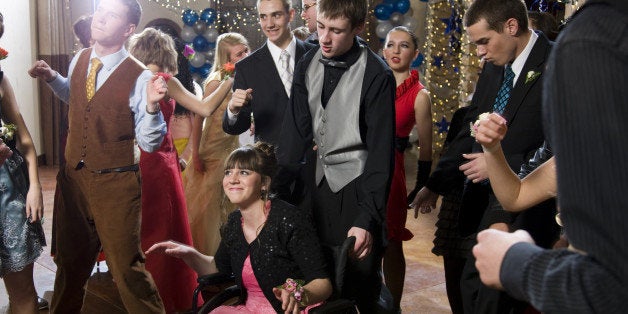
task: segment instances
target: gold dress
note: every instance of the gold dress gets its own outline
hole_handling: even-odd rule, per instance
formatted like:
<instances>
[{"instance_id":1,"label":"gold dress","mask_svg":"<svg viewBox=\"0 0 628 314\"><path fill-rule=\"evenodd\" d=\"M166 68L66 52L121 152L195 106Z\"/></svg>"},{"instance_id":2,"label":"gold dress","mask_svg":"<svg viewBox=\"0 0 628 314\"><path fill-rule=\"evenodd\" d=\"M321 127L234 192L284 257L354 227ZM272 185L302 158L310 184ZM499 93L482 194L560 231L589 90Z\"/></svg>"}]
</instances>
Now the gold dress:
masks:
<instances>
[{"instance_id":1,"label":"gold dress","mask_svg":"<svg viewBox=\"0 0 628 314\"><path fill-rule=\"evenodd\" d=\"M209 117L205 118L204 126L199 144L199 155L204 165L204 172L197 172L191 164L187 167L183 176L189 220L194 246L198 250L204 254L214 256L220 242L220 228L226 221L228 216L235 208L224 195L222 185L224 161L232 151L238 147L238 136L228 135L222 130L222 119L228 103L231 97L230 91L217 110ZM220 72L210 73L210 80L220 80Z\"/></svg>"}]
</instances>

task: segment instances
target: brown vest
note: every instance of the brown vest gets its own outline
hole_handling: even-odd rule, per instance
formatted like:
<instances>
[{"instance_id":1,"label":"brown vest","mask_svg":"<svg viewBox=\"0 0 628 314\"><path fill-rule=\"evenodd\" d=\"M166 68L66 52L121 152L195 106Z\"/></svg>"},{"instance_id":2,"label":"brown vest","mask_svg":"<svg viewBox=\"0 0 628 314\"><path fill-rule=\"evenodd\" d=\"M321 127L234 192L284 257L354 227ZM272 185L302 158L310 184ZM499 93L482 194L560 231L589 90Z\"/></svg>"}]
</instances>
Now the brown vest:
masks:
<instances>
[{"instance_id":1,"label":"brown vest","mask_svg":"<svg viewBox=\"0 0 628 314\"><path fill-rule=\"evenodd\" d=\"M65 153L68 166L73 167L82 160L86 168L92 171L96 170L128 166L134 164L134 154L135 130L134 115L129 106L129 99L131 91L135 86L137 78L145 68L133 58L127 57L96 92L91 101L87 100L85 85L91 49L86 49L80 55L73 71L70 84L69 119L68 137Z\"/></svg>"}]
</instances>

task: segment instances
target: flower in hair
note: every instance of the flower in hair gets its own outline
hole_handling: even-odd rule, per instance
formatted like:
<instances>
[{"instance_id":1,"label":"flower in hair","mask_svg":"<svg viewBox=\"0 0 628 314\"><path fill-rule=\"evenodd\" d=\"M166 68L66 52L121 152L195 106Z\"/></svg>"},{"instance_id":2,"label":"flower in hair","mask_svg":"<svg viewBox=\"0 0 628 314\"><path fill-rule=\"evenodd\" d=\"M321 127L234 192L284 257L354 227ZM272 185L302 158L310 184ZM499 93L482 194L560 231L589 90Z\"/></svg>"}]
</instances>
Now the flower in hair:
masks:
<instances>
[{"instance_id":1,"label":"flower in hair","mask_svg":"<svg viewBox=\"0 0 628 314\"><path fill-rule=\"evenodd\" d=\"M195 51L192 46L186 44L184 48L183 53L184 57L188 58L188 60L191 60L194 56L196 52Z\"/></svg>"}]
</instances>

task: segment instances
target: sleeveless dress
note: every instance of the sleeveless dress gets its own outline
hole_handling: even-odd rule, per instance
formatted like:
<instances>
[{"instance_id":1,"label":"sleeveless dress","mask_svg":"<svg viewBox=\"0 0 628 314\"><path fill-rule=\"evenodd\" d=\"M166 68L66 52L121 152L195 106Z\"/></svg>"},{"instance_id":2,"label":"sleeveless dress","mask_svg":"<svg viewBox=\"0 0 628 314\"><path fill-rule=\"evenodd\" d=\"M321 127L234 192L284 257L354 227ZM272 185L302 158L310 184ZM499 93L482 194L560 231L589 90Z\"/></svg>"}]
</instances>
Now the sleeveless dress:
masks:
<instances>
[{"instance_id":1,"label":"sleeveless dress","mask_svg":"<svg viewBox=\"0 0 628 314\"><path fill-rule=\"evenodd\" d=\"M205 119L202 135L199 144L199 155L205 167L205 172L197 172L191 164L184 171L184 183L186 199L188 206L188 215L195 248L201 253L213 256L218 248L221 239L220 234L220 228L227 220L228 215L237 208L224 196L222 185L224 163L229 154L238 147L238 136L226 134L222 128L222 120L227 104L231 97L230 91L217 110L209 117ZM209 80L221 81L220 72L215 72L210 75Z\"/></svg>"},{"instance_id":2,"label":"sleeveless dress","mask_svg":"<svg viewBox=\"0 0 628 314\"><path fill-rule=\"evenodd\" d=\"M395 149L395 159L394 170L387 205L387 217L388 239L398 241L406 241L411 239L413 235L409 230L405 228L408 208L404 158L404 152ZM408 137L415 123L414 103L417 95L424 87L419 81L418 71L413 70L408 78L396 88L395 108L396 120L396 137Z\"/></svg>"},{"instance_id":3,"label":"sleeveless dress","mask_svg":"<svg viewBox=\"0 0 628 314\"><path fill-rule=\"evenodd\" d=\"M141 239L142 251L146 250L155 243L169 239L191 246L192 242L187 216L185 199L183 191L177 153L175 149L170 131L168 130L159 149L152 153L141 151L140 162L140 167L142 182L142 214ZM146 257L146 269L151 273L165 307L167 313L189 309L191 297L196 285L197 274L185 264L182 260L162 254L151 254ZM167 124L173 114L175 103L173 99L159 101L161 109ZM157 73L167 81L173 76L163 73Z\"/></svg>"},{"instance_id":4,"label":"sleeveless dress","mask_svg":"<svg viewBox=\"0 0 628 314\"><path fill-rule=\"evenodd\" d=\"M25 205L29 184L26 161L16 148L15 135L13 140L5 142L14 153L0 165L0 278L7 274L23 270L28 265L33 263L40 255L46 245L44 231L40 222L30 223L25 211ZM0 82L4 72L0 71ZM3 114L0 110L0 119Z\"/></svg>"}]
</instances>

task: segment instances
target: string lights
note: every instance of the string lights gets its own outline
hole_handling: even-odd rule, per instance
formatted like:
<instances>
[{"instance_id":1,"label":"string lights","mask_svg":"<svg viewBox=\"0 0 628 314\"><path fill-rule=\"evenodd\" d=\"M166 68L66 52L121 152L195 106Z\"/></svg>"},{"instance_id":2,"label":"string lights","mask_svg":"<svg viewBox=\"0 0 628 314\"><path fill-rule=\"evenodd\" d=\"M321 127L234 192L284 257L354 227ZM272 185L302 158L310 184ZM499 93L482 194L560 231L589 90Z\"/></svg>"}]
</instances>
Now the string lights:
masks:
<instances>
[{"instance_id":1,"label":"string lights","mask_svg":"<svg viewBox=\"0 0 628 314\"><path fill-rule=\"evenodd\" d=\"M431 1L428 5L428 19L426 27L425 59L426 67L425 79L431 95L432 105L433 137L433 144L434 158L437 159L442 149L444 141L447 135L447 126L454 112L465 104L473 90L479 68L479 60L475 54L475 47L470 44L463 29L462 22L465 7L461 0L445 0L441 1Z\"/></svg>"}]
</instances>

